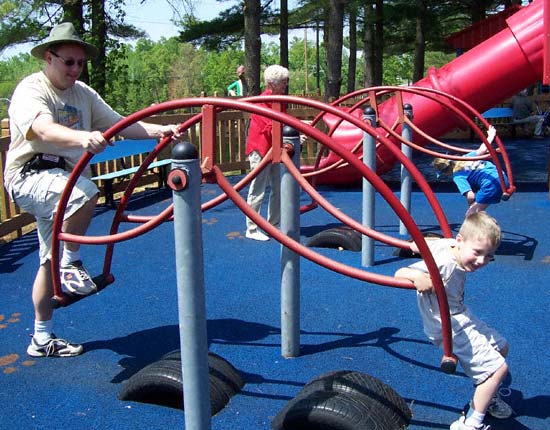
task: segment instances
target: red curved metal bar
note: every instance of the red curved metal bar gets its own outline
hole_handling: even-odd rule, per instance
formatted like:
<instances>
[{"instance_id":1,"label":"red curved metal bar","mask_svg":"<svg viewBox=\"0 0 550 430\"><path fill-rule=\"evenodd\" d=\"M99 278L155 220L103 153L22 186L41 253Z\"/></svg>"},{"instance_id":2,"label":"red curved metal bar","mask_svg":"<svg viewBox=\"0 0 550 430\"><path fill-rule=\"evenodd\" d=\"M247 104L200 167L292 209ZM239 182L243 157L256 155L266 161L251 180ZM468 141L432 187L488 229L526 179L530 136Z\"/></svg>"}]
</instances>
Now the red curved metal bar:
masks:
<instances>
[{"instance_id":1,"label":"red curved metal bar","mask_svg":"<svg viewBox=\"0 0 550 430\"><path fill-rule=\"evenodd\" d=\"M219 168L214 165L213 170L217 182L220 187L245 215L253 220L264 231L288 248L311 261L328 269L356 279L376 284L408 289L414 289L414 285L410 281L368 272L333 260L318 253L294 240L281 232L269 223L248 205L240 195L235 192ZM421 255L424 259L433 282L436 295L439 304L442 323L442 329L444 360L452 359L452 338L449 309L445 290L437 266L422 234L408 213L383 181L356 159L350 158L346 161L354 163L364 177L373 183L377 189L382 190L381 193L405 225L419 249Z\"/></svg>"},{"instance_id":2,"label":"red curved metal bar","mask_svg":"<svg viewBox=\"0 0 550 430\"><path fill-rule=\"evenodd\" d=\"M449 311L445 293L440 276L432 256L420 231L410 216L391 191L377 175L371 171L346 149L337 147L323 134L316 129L308 130L310 126L288 115L248 103L231 101L223 99L206 99L201 99L202 104L229 106L237 105L242 109L265 116L289 125L303 132L308 132L327 146L359 170L361 174L375 186L400 218L412 236L426 262L430 274L434 282L434 286L440 307L442 322L444 354L450 358L452 354L452 345L450 341L450 324ZM302 247L303 255L311 255L312 251L293 241L273 227L247 205L242 198L230 185L219 168L213 164L212 170L218 184L222 189L240 208L245 214L255 221L266 231L291 249ZM122 120L104 133L107 140L131 124L160 111L176 109L195 104L196 100L183 99L149 107ZM68 199L77 178L91 158L91 153L85 153L69 177L68 184L60 200L54 224L54 239L56 251L58 251L61 234L61 225ZM329 267L337 268L350 275L372 282L404 288L411 288L410 283L381 275L373 276L365 276L363 271L343 265L319 255L321 261ZM413 176L417 175L423 179L419 172L409 160L404 158L403 163L411 166ZM268 100L284 102L289 96L269 96L264 98ZM363 129L367 127L350 116L346 119ZM162 222L164 218L162 214L150 220L151 223ZM428 193L435 197L426 183L418 184L427 188ZM64 236L64 240L77 240L75 236ZM57 280L59 291L59 271L54 280L54 289ZM59 270L58 256L53 264ZM317 102L310 101L310 103L329 108ZM402 153L398 150L396 156L403 158ZM134 234L131 230L123 234Z\"/></svg>"},{"instance_id":3,"label":"red curved metal bar","mask_svg":"<svg viewBox=\"0 0 550 430\"><path fill-rule=\"evenodd\" d=\"M444 234L447 238L452 236L451 230L441 207L431 188L424 177L412 161L405 156L390 140L378 134L377 130L372 127L361 120L335 107L311 100L305 99L301 99L301 103L307 106L311 106L325 109L336 116L340 116L358 128L372 135L388 148L396 158L409 171L430 204ZM339 155L339 150L349 154L349 150L338 145L317 129L301 122L293 117L290 117L284 122L302 132L307 134ZM294 98L286 96L260 96L256 99L271 101L280 101ZM353 158L358 161L357 157Z\"/></svg>"},{"instance_id":4,"label":"red curved metal bar","mask_svg":"<svg viewBox=\"0 0 550 430\"><path fill-rule=\"evenodd\" d=\"M316 129L286 114L274 111L249 103L232 101L225 99L217 99L206 98L198 100L192 99L185 99L162 103L133 114L122 120L105 132L104 136L108 139L130 125L148 116L164 110L172 110L198 104L218 104L222 107L238 107L244 110L266 116L291 126L303 132L310 134L314 138L321 141L340 156L344 155L344 150L336 147L325 135ZM413 175L427 196L445 233L450 236L450 228L441 208L430 188L413 164L401 154L399 150L395 148L397 158L402 158L402 162L413 171ZM64 213L69 195L77 177L90 160L92 154L86 153L72 172L66 191L60 200L57 221L54 225L54 240L59 241L61 233L61 225L59 221ZM299 99L302 104L308 104L330 110L336 115L342 115L345 119L350 121L360 128L372 133L363 123L337 109L315 101ZM295 98L287 96L266 96L255 99L259 102L266 101L287 102ZM153 225L162 222L168 215L168 208L165 213L150 220L148 225ZM142 228L133 233L132 230L123 233L121 237L129 237L146 228ZM71 241L83 240L71 235L72 236L62 236L64 240ZM379 184L384 185L382 181L371 172L371 180L378 179ZM89 244L95 240L102 241L89 236L86 240ZM359 164L361 170L366 169L354 156L353 160ZM57 270L57 282L59 283L59 274ZM55 248L59 246L58 241ZM350 152L346 150L346 154Z\"/></svg>"},{"instance_id":5,"label":"red curved metal bar","mask_svg":"<svg viewBox=\"0 0 550 430\"><path fill-rule=\"evenodd\" d=\"M255 104L227 99L211 98L203 98L199 99L183 99L166 102L144 109L125 118L105 132L104 136L108 139L130 125L148 116L166 110L174 110L204 104L218 105L225 108L229 107L236 108L261 115L289 125L321 142L336 153L340 150L336 145L326 138L324 134L315 128L308 125L285 113L274 111ZM413 163L408 159L388 140L381 136L375 135L378 139L390 148L398 160L404 164L428 199L444 235L448 237L452 235L448 222L439 203L429 185ZM345 120L349 121L357 127L369 133L377 133L374 129L363 122L340 110L324 103L312 100L289 96L259 96L255 98L255 103L269 102L292 103L292 102L327 110L337 116L343 116ZM91 154L85 154L73 171L71 176L76 176L80 174L91 158ZM58 213L64 213L69 194L60 199ZM54 241L61 232L59 224L59 230L54 230ZM67 186L71 191L75 181L71 181ZM71 241L78 241L78 236L70 236ZM93 240L91 236L86 240Z\"/></svg>"},{"instance_id":6,"label":"red curved metal bar","mask_svg":"<svg viewBox=\"0 0 550 430\"><path fill-rule=\"evenodd\" d=\"M320 206L337 219L355 230L369 237L392 246L403 248L409 248L410 242L387 235L376 231L363 225L339 210L335 207L318 192L300 173L287 153L283 153L281 158L286 168L303 190L311 196L313 200L317 202Z\"/></svg>"},{"instance_id":7,"label":"red curved metal bar","mask_svg":"<svg viewBox=\"0 0 550 430\"><path fill-rule=\"evenodd\" d=\"M251 170L248 175L247 175L237 183L234 187L235 191L239 191L243 188L249 183L264 169L266 165L272 163L272 157L273 151L271 147L264 157L260 162L256 168ZM225 193L218 196L203 204L201 208L203 212L204 212L227 200L227 196Z\"/></svg>"},{"instance_id":8,"label":"red curved metal bar","mask_svg":"<svg viewBox=\"0 0 550 430\"><path fill-rule=\"evenodd\" d=\"M419 151L430 155L460 159L458 156L451 156L433 151L404 139L394 131L395 125L390 126L379 116L376 102L378 97L394 92L398 95L398 99L402 100L401 93L409 93L424 97L441 104L457 116L460 122L467 125L480 137L483 142L487 143L485 135L470 117L463 112L467 111L476 118L488 129L489 124L478 111L462 100L452 95L433 88L384 86L358 90L348 94L333 102L332 105L336 106L351 98L365 93L369 93L369 98L363 99L357 102L352 106L345 109L351 113L368 102L375 108L379 124L394 140L406 144ZM498 135L496 141L508 172L509 187L506 186L502 172L503 170L498 157L494 152L474 159L486 159L491 156L497 167L502 190L511 194L515 191L511 166L507 154ZM414 132L430 142L448 150L452 150L459 153L468 153L467 149L452 146L433 138L425 133L405 117L401 115L399 116L410 125ZM325 172L334 166L342 164L338 161L322 169L317 169L315 173L320 174ZM331 134L342 123L343 119L339 119L331 128ZM317 120L327 113L322 112L315 119ZM319 160L316 160L315 166L320 165ZM454 106L458 104L461 108Z\"/></svg>"}]
</instances>

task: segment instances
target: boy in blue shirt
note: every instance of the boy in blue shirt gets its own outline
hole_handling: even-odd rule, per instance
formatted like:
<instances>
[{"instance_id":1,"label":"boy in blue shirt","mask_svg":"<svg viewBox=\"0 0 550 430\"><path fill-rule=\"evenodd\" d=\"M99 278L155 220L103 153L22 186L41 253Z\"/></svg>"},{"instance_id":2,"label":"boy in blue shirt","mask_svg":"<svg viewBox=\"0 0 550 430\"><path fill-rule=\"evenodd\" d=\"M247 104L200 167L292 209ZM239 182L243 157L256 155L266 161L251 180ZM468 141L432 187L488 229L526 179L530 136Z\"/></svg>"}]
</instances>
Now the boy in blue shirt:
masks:
<instances>
[{"instance_id":1,"label":"boy in blue shirt","mask_svg":"<svg viewBox=\"0 0 550 430\"><path fill-rule=\"evenodd\" d=\"M460 193L465 196L468 204L468 208L465 217L467 217L473 213L484 210L491 204L499 203L501 199L506 201L509 197L508 193L503 193L497 169L493 162L486 160L457 161L440 158L436 158L433 163L434 168L444 175L451 176ZM486 154L489 151L483 142L478 149L467 154L466 156L478 156ZM491 125L488 130L487 142L492 143L496 134L496 129ZM508 187L508 179L505 172L503 172L505 185Z\"/></svg>"}]
</instances>

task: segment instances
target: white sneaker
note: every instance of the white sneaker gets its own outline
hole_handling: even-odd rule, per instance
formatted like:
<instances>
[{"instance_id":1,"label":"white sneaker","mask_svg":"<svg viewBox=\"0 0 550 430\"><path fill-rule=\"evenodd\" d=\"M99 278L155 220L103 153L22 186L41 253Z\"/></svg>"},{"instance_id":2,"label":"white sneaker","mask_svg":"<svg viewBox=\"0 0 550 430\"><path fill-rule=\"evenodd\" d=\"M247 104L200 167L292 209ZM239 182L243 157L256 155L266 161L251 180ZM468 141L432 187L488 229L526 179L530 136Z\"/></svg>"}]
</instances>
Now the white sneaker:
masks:
<instances>
[{"instance_id":1,"label":"white sneaker","mask_svg":"<svg viewBox=\"0 0 550 430\"><path fill-rule=\"evenodd\" d=\"M68 266L60 267L61 283L62 290L66 293L74 295L88 295L97 291L97 287L86 269L80 260L77 260L66 265Z\"/></svg>"},{"instance_id":2,"label":"white sneaker","mask_svg":"<svg viewBox=\"0 0 550 430\"><path fill-rule=\"evenodd\" d=\"M246 231L246 232L245 236L250 239L258 241L268 241L269 237L262 232L257 230L253 231Z\"/></svg>"},{"instance_id":3,"label":"white sneaker","mask_svg":"<svg viewBox=\"0 0 550 430\"><path fill-rule=\"evenodd\" d=\"M481 426L476 427L468 425L465 424L465 420L466 418L463 414L459 419L453 422L450 426L450 430L489 430L492 428L488 425L486 425L482 424Z\"/></svg>"},{"instance_id":4,"label":"white sneaker","mask_svg":"<svg viewBox=\"0 0 550 430\"><path fill-rule=\"evenodd\" d=\"M57 338L53 333L51 339L42 345L38 344L33 337L30 344L27 349L27 355L34 357L73 357L82 354L83 350L83 346L78 344L72 344L65 340Z\"/></svg>"}]
</instances>

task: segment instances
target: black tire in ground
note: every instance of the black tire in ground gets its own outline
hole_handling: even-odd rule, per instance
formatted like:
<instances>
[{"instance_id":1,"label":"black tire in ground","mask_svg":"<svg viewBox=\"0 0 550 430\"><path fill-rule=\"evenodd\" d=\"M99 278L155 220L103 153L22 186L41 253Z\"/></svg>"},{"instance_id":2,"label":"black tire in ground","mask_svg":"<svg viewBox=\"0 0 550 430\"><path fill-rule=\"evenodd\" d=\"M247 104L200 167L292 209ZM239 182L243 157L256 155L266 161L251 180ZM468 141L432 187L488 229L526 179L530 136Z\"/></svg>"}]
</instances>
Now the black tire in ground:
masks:
<instances>
[{"instance_id":1,"label":"black tire in ground","mask_svg":"<svg viewBox=\"0 0 550 430\"><path fill-rule=\"evenodd\" d=\"M235 394L239 392L243 388L245 383L240 374L234 366L222 357L212 352L208 352L208 362L210 374L216 377L232 388ZM177 349L168 353L161 357L161 360L176 360L181 362L181 350Z\"/></svg>"},{"instance_id":2,"label":"black tire in ground","mask_svg":"<svg viewBox=\"0 0 550 430\"><path fill-rule=\"evenodd\" d=\"M340 248L356 252L361 251L362 245L362 238L360 233L353 229L347 226L341 226L339 227L331 228L320 232L313 236L307 241L306 246L310 247L331 248L339 249Z\"/></svg>"},{"instance_id":3,"label":"black tire in ground","mask_svg":"<svg viewBox=\"0 0 550 430\"><path fill-rule=\"evenodd\" d=\"M173 358L164 358L145 367L135 374L127 381L120 394L118 399L160 405L183 410L183 380L181 368L181 360ZM214 415L224 408L230 400L242 387L238 385L243 381L237 371L233 369L239 380L234 380L234 375L225 375L218 364L222 362L227 364L221 368L226 369L231 365L217 355L211 360L211 353L209 353L209 374L211 414ZM211 367L211 361L215 361L217 367Z\"/></svg>"},{"instance_id":4,"label":"black tire in ground","mask_svg":"<svg viewBox=\"0 0 550 430\"><path fill-rule=\"evenodd\" d=\"M277 416L273 422L272 430L288 430L292 429L283 424L289 412L293 411L293 417L296 413L296 404L310 398L317 398L319 393L338 393L353 399L362 406L362 411L375 421L368 429L387 430L398 430L407 427L411 419L411 412L408 406L395 390L376 378L366 374L354 371L343 370L326 373L312 380L289 402ZM330 426L325 428L332 429Z\"/></svg>"},{"instance_id":5,"label":"black tire in ground","mask_svg":"<svg viewBox=\"0 0 550 430\"><path fill-rule=\"evenodd\" d=\"M275 418L272 426L272 430L378 430L382 429L377 419L368 408L354 397L347 394L334 391L317 391L303 397L298 397L291 401L289 407L284 409L284 414Z\"/></svg>"}]
</instances>

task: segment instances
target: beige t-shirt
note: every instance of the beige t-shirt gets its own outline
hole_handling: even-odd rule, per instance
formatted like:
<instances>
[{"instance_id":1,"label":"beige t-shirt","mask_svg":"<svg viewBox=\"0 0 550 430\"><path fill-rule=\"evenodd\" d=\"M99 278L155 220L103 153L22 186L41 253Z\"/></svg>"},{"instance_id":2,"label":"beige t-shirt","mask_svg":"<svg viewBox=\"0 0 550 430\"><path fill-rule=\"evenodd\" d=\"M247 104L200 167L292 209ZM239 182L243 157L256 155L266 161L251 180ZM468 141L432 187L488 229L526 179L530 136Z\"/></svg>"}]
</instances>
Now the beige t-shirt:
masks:
<instances>
[{"instance_id":1,"label":"beige t-shirt","mask_svg":"<svg viewBox=\"0 0 550 430\"><path fill-rule=\"evenodd\" d=\"M9 109L10 127L10 134L11 140L6 158L5 177L6 188L10 190L9 186L15 175L19 173L24 164L37 153L55 154L64 157L68 165L68 169L72 169L84 153L84 148L66 148L36 139L28 139L33 121L41 114L47 113L51 115L57 123L76 130L97 131L104 132L123 117L113 110L100 96L97 92L83 82L77 81L73 87L65 90L60 90L54 87L43 72L37 72L27 77L20 82L14 91Z\"/></svg>"}]
</instances>

